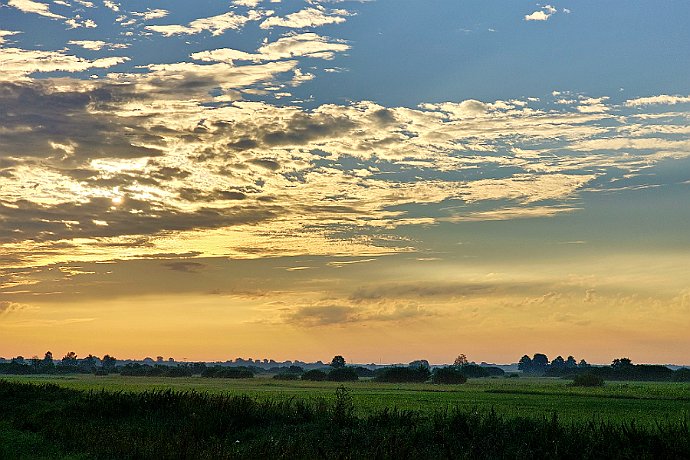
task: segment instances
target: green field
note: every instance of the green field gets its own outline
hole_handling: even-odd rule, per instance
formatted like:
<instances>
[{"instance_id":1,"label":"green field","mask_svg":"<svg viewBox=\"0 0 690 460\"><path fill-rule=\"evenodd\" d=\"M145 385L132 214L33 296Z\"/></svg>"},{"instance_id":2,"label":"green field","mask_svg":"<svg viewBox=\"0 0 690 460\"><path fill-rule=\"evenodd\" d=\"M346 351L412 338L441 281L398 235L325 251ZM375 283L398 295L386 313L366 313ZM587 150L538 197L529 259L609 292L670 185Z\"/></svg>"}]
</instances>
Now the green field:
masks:
<instances>
[{"instance_id":1,"label":"green field","mask_svg":"<svg viewBox=\"0 0 690 460\"><path fill-rule=\"evenodd\" d=\"M385 408L432 412L440 409L491 410L503 415L537 418L550 417L555 412L561 421L635 421L642 424L683 421L690 418L690 383L609 382L602 388L572 388L567 380L543 378L498 378L493 379L471 379L464 385L405 384L384 384L365 380L344 384L350 390L357 415L364 415ZM328 382L278 381L265 376L242 380L222 379L206 379L198 377L177 378L127 377L116 375L99 377L88 375L64 376L4 376L4 380L29 383L53 383L70 389L139 392L156 389L192 390L214 394L248 395L259 400L293 398L308 400L333 399L338 383Z\"/></svg>"}]
</instances>

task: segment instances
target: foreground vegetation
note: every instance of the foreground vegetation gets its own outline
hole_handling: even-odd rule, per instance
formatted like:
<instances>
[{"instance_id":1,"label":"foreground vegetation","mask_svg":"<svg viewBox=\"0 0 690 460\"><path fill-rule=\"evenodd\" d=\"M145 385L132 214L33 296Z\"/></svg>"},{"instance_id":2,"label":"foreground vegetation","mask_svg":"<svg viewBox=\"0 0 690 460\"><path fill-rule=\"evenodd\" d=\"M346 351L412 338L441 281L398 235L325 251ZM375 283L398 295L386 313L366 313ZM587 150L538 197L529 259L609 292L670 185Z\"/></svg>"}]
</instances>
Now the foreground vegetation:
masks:
<instances>
[{"instance_id":1,"label":"foreground vegetation","mask_svg":"<svg viewBox=\"0 0 690 460\"><path fill-rule=\"evenodd\" d=\"M603 387L574 387L566 380L547 378L522 378L500 378L470 379L463 385L451 385L382 383L368 380L346 383L351 392L357 415L364 415L388 408L426 412L456 408L485 411L493 409L499 414L511 417L528 417L535 418L550 417L555 411L563 422L588 422L592 420L619 422L634 420L639 424L653 425L658 421L680 421L690 412L690 385L682 383L660 382L609 382ZM52 376L5 376L7 380L15 382L54 383L66 388L88 391L137 392L156 390L196 391L213 394L247 395L259 400L268 400L278 397L291 398L312 402L319 399L331 400L339 383L327 381L290 381L276 380L268 376L242 380L211 379L199 377L171 378L77 375Z\"/></svg>"},{"instance_id":2,"label":"foreground vegetation","mask_svg":"<svg viewBox=\"0 0 690 460\"><path fill-rule=\"evenodd\" d=\"M531 418L506 416L491 410L468 410L461 408L415 411L387 408L359 413L350 391L339 386L330 400L276 397L262 399L243 395L202 393L194 391L152 390L140 392L78 391L51 384L34 384L0 381L0 398L4 410L0 412L0 458L49 458L69 456L73 458L296 458L526 458L559 457L582 458L688 458L690 454L690 431L687 418L676 421L662 421L652 426L632 422L592 421L581 423L565 423L556 416Z\"/></svg>"}]
</instances>

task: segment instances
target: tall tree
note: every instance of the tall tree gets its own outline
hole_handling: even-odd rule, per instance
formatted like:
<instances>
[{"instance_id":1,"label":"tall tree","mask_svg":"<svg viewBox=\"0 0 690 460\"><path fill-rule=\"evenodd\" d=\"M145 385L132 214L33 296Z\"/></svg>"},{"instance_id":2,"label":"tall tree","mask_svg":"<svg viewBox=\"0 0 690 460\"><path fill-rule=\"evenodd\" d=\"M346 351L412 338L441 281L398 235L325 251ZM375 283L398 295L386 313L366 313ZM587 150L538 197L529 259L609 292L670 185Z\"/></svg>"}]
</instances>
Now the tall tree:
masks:
<instances>
[{"instance_id":1,"label":"tall tree","mask_svg":"<svg viewBox=\"0 0 690 460\"><path fill-rule=\"evenodd\" d=\"M336 369L345 367L346 363L344 357L340 355L335 355L337 356L334 356L331 362L331 367L336 368Z\"/></svg>"},{"instance_id":2,"label":"tall tree","mask_svg":"<svg viewBox=\"0 0 690 460\"><path fill-rule=\"evenodd\" d=\"M533 355L532 362L532 368L534 373L541 374L545 373L547 368L549 364L549 359L545 354L537 353Z\"/></svg>"},{"instance_id":3,"label":"tall tree","mask_svg":"<svg viewBox=\"0 0 690 460\"><path fill-rule=\"evenodd\" d=\"M525 355L519 360L518 365L518 369L523 372L526 373L531 373L532 371L532 359L527 355Z\"/></svg>"}]
</instances>

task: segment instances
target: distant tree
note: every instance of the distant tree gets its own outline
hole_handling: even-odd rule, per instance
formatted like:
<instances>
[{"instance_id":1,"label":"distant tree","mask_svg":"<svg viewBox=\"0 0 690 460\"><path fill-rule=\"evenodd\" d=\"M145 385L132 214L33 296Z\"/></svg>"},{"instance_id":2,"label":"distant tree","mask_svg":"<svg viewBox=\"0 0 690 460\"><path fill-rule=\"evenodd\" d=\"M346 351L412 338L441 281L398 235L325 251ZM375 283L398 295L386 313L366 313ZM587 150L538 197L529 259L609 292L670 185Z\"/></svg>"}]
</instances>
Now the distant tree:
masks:
<instances>
[{"instance_id":1,"label":"distant tree","mask_svg":"<svg viewBox=\"0 0 690 460\"><path fill-rule=\"evenodd\" d=\"M519 360L518 365L518 369L523 372L526 373L530 373L532 370L532 359L527 355L525 355Z\"/></svg>"},{"instance_id":2,"label":"distant tree","mask_svg":"<svg viewBox=\"0 0 690 460\"><path fill-rule=\"evenodd\" d=\"M356 371L352 368L348 367L338 367L340 368L335 368L328 373L327 378L330 381L336 381L340 382L347 381L357 381L359 378Z\"/></svg>"},{"instance_id":3,"label":"distant tree","mask_svg":"<svg viewBox=\"0 0 690 460\"><path fill-rule=\"evenodd\" d=\"M571 354L566 360L566 368L571 369L573 369L577 367L577 362L573 356Z\"/></svg>"},{"instance_id":4,"label":"distant tree","mask_svg":"<svg viewBox=\"0 0 690 460\"><path fill-rule=\"evenodd\" d=\"M539 374L544 374L549 364L549 359L545 354L537 353L533 355L532 362L532 372Z\"/></svg>"},{"instance_id":5,"label":"distant tree","mask_svg":"<svg viewBox=\"0 0 690 460\"><path fill-rule=\"evenodd\" d=\"M413 361L408 364L408 367L415 368L422 367L428 369L430 369L430 365L428 361L428 360L423 359L421 360L417 360Z\"/></svg>"},{"instance_id":6,"label":"distant tree","mask_svg":"<svg viewBox=\"0 0 690 460\"><path fill-rule=\"evenodd\" d=\"M578 365L578 367L582 368L586 368L590 367L589 363L587 363L585 359L581 359Z\"/></svg>"},{"instance_id":7,"label":"distant tree","mask_svg":"<svg viewBox=\"0 0 690 460\"><path fill-rule=\"evenodd\" d=\"M432 382L436 384L462 384L466 383L467 379L460 369L456 366L448 366L450 367L438 368L435 369L432 375Z\"/></svg>"},{"instance_id":8,"label":"distant tree","mask_svg":"<svg viewBox=\"0 0 690 460\"><path fill-rule=\"evenodd\" d=\"M611 367L615 369L625 369L631 367L632 367L632 362L629 358L625 357L627 358L617 358L613 360Z\"/></svg>"},{"instance_id":9,"label":"distant tree","mask_svg":"<svg viewBox=\"0 0 690 460\"><path fill-rule=\"evenodd\" d=\"M302 380L317 381L324 381L327 379L327 375L324 371L316 369L312 369L302 374L301 378Z\"/></svg>"},{"instance_id":10,"label":"distant tree","mask_svg":"<svg viewBox=\"0 0 690 460\"><path fill-rule=\"evenodd\" d=\"M604 382L603 378L595 374L588 372L589 373L579 374L575 376L572 384L573 386L592 387L603 386Z\"/></svg>"},{"instance_id":11,"label":"distant tree","mask_svg":"<svg viewBox=\"0 0 690 460\"><path fill-rule=\"evenodd\" d=\"M558 370L563 369L566 367L566 362L563 358L563 357L559 355L551 362L551 367Z\"/></svg>"},{"instance_id":12,"label":"distant tree","mask_svg":"<svg viewBox=\"0 0 690 460\"><path fill-rule=\"evenodd\" d=\"M454 362L454 366L459 367L459 366L463 366L469 364L469 362L465 354L461 354L456 357L456 358Z\"/></svg>"},{"instance_id":13,"label":"distant tree","mask_svg":"<svg viewBox=\"0 0 690 460\"><path fill-rule=\"evenodd\" d=\"M99 360L98 358L90 354L85 358L84 358L80 364L80 368L84 370L89 372L93 372L95 369Z\"/></svg>"},{"instance_id":14,"label":"distant tree","mask_svg":"<svg viewBox=\"0 0 690 460\"><path fill-rule=\"evenodd\" d=\"M77 355L74 351L69 351L61 360L62 364L68 366L76 366L77 364Z\"/></svg>"},{"instance_id":15,"label":"distant tree","mask_svg":"<svg viewBox=\"0 0 690 460\"><path fill-rule=\"evenodd\" d=\"M311 380L315 382L322 382L328 378L328 374L321 370L317 369L313 369L302 374L302 380Z\"/></svg>"},{"instance_id":16,"label":"distant tree","mask_svg":"<svg viewBox=\"0 0 690 460\"><path fill-rule=\"evenodd\" d=\"M110 370L114 369L117 359L107 354L103 356L102 363L102 367L106 370L110 371Z\"/></svg>"},{"instance_id":17,"label":"distant tree","mask_svg":"<svg viewBox=\"0 0 690 460\"><path fill-rule=\"evenodd\" d=\"M158 363L163 363L164 361L164 357L162 356L157 356L156 361Z\"/></svg>"},{"instance_id":18,"label":"distant tree","mask_svg":"<svg viewBox=\"0 0 690 460\"><path fill-rule=\"evenodd\" d=\"M52 365L54 361L52 352L48 351L44 354L43 363L45 365Z\"/></svg>"},{"instance_id":19,"label":"distant tree","mask_svg":"<svg viewBox=\"0 0 690 460\"><path fill-rule=\"evenodd\" d=\"M334 368L337 369L345 367L346 363L344 357L340 355L337 355L333 357L333 358L330 365Z\"/></svg>"},{"instance_id":20,"label":"distant tree","mask_svg":"<svg viewBox=\"0 0 690 460\"><path fill-rule=\"evenodd\" d=\"M420 383L428 380L431 375L431 373L428 367L418 366L420 367L391 367L383 369L376 377L375 380L381 382L395 383L416 382Z\"/></svg>"}]
</instances>

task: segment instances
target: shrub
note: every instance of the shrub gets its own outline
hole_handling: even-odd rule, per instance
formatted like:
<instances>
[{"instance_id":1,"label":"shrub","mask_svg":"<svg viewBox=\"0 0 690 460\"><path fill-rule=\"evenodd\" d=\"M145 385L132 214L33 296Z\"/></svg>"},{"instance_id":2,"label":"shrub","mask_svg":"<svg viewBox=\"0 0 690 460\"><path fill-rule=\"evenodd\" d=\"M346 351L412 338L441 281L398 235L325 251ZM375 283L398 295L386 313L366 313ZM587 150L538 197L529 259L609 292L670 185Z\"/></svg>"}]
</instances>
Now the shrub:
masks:
<instances>
[{"instance_id":1,"label":"shrub","mask_svg":"<svg viewBox=\"0 0 690 460\"><path fill-rule=\"evenodd\" d=\"M411 367L392 367L384 369L376 376L375 380L379 382L398 383L419 383L427 381L431 374L428 368L420 366L415 368Z\"/></svg>"},{"instance_id":2,"label":"shrub","mask_svg":"<svg viewBox=\"0 0 690 460\"><path fill-rule=\"evenodd\" d=\"M300 376L299 374L291 373L284 373L280 374L273 375L273 379L280 380L287 380L285 381L292 380L299 380Z\"/></svg>"},{"instance_id":3,"label":"shrub","mask_svg":"<svg viewBox=\"0 0 690 460\"><path fill-rule=\"evenodd\" d=\"M327 375L324 371L316 369L315 369L307 371L301 377L302 380L315 381L323 381L327 380Z\"/></svg>"},{"instance_id":4,"label":"shrub","mask_svg":"<svg viewBox=\"0 0 690 460\"><path fill-rule=\"evenodd\" d=\"M690 369L686 368L683 368L676 370L673 376L673 380L676 382L690 382Z\"/></svg>"},{"instance_id":5,"label":"shrub","mask_svg":"<svg viewBox=\"0 0 690 460\"><path fill-rule=\"evenodd\" d=\"M352 368L348 367L341 368L335 368L328 373L327 380L332 381L340 382L347 381L357 381L359 378L356 371Z\"/></svg>"},{"instance_id":6,"label":"shrub","mask_svg":"<svg viewBox=\"0 0 690 460\"><path fill-rule=\"evenodd\" d=\"M213 366L215 367L206 368L201 374L202 377L209 378L227 378L234 379L253 378L254 374L251 370L244 367L231 367Z\"/></svg>"},{"instance_id":7,"label":"shrub","mask_svg":"<svg viewBox=\"0 0 690 460\"><path fill-rule=\"evenodd\" d=\"M435 369L432 375L432 382L436 384L462 384L466 383L467 379L461 370L453 366L448 367L440 368Z\"/></svg>"},{"instance_id":8,"label":"shrub","mask_svg":"<svg viewBox=\"0 0 690 460\"><path fill-rule=\"evenodd\" d=\"M585 374L580 374L574 377L572 385L574 386L587 387L592 387L603 386L604 382L603 378L592 373L583 373Z\"/></svg>"}]
</instances>

